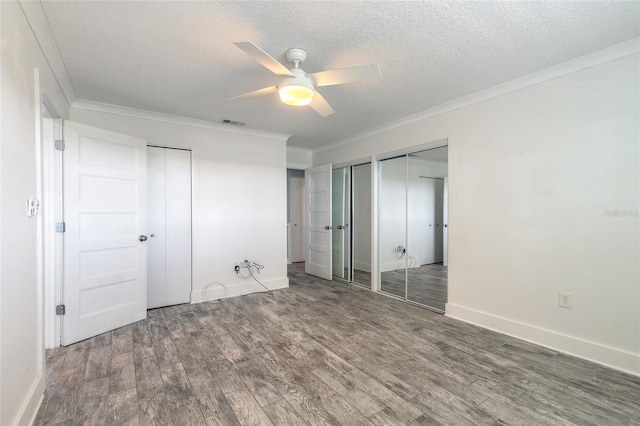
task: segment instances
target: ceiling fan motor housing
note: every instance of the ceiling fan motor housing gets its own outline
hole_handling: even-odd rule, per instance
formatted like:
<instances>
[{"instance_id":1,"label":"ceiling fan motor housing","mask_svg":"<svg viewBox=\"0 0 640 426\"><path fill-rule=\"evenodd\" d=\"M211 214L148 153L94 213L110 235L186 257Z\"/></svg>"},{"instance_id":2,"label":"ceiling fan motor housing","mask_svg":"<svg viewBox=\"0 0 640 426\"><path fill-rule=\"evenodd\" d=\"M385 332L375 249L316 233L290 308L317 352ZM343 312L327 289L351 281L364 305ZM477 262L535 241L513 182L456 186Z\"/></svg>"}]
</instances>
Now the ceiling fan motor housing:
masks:
<instances>
[{"instance_id":1,"label":"ceiling fan motor housing","mask_svg":"<svg viewBox=\"0 0 640 426\"><path fill-rule=\"evenodd\" d=\"M298 48L289 48L285 53L287 60L292 63L297 67L297 66L305 61L307 57L307 53L304 49Z\"/></svg>"}]
</instances>

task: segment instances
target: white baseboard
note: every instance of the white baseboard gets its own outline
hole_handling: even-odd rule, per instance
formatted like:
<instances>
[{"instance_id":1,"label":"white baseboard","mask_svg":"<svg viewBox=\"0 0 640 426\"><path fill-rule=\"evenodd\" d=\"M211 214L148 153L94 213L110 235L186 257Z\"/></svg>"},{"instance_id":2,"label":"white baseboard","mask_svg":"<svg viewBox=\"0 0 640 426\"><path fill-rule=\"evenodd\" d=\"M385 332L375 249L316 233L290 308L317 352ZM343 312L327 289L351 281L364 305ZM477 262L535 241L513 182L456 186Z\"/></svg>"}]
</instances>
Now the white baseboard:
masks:
<instances>
[{"instance_id":1,"label":"white baseboard","mask_svg":"<svg viewBox=\"0 0 640 426\"><path fill-rule=\"evenodd\" d=\"M220 283L214 283L207 285L204 289L197 291L191 292L191 303L197 303L201 302L245 295L256 292L265 291L265 289L253 280L249 281L242 281L232 284L224 284L224 288ZM289 278L278 278L280 279L260 280L268 289L275 290L289 287Z\"/></svg>"},{"instance_id":2,"label":"white baseboard","mask_svg":"<svg viewBox=\"0 0 640 426\"><path fill-rule=\"evenodd\" d=\"M37 375L35 378L15 418L15 422L11 424L20 425L32 425L34 421L44 397L45 383L43 375Z\"/></svg>"},{"instance_id":3,"label":"white baseboard","mask_svg":"<svg viewBox=\"0 0 640 426\"><path fill-rule=\"evenodd\" d=\"M497 316L458 305L447 303L445 309L446 316L485 328L580 358L640 377L640 355L590 341L502 317Z\"/></svg>"}]
</instances>

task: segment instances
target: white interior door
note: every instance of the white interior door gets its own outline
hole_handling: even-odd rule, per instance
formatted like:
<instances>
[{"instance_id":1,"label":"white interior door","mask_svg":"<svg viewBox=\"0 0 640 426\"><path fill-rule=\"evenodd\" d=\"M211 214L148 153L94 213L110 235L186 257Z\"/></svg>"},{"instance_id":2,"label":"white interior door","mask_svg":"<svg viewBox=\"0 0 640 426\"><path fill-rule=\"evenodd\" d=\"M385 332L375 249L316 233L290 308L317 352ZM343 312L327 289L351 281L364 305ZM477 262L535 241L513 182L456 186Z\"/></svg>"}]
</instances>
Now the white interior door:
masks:
<instances>
[{"instance_id":1,"label":"white interior door","mask_svg":"<svg viewBox=\"0 0 640 426\"><path fill-rule=\"evenodd\" d=\"M448 177L444 177L443 190L443 226L443 258L443 266L448 266Z\"/></svg>"},{"instance_id":2,"label":"white interior door","mask_svg":"<svg viewBox=\"0 0 640 426\"><path fill-rule=\"evenodd\" d=\"M307 242L305 270L308 273L331 281L332 264L331 211L331 164L305 170L307 224Z\"/></svg>"},{"instance_id":3,"label":"white interior door","mask_svg":"<svg viewBox=\"0 0 640 426\"><path fill-rule=\"evenodd\" d=\"M62 320L62 344L67 345L145 318L146 314L146 243L142 241L146 228L146 144L144 140L93 127L67 121L64 124L65 145L64 158L64 212L65 216L63 300L67 310Z\"/></svg>"},{"instance_id":4,"label":"white interior door","mask_svg":"<svg viewBox=\"0 0 640 426\"><path fill-rule=\"evenodd\" d=\"M186 150L151 147L147 148L148 233L147 292L147 309L190 302L191 291L191 152Z\"/></svg>"}]
</instances>

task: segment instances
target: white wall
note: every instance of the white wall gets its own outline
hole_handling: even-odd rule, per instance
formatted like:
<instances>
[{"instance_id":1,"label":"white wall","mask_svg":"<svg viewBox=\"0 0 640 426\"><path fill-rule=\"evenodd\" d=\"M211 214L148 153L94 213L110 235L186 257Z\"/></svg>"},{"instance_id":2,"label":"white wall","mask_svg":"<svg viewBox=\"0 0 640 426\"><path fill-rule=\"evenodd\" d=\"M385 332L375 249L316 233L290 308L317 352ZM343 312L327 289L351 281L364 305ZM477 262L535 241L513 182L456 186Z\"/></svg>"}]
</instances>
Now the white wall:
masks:
<instances>
[{"instance_id":1,"label":"white wall","mask_svg":"<svg viewBox=\"0 0 640 426\"><path fill-rule=\"evenodd\" d=\"M446 314L640 375L640 281L639 154L640 56L637 52L569 73L557 72L558 77L507 93L452 110L433 115L314 154L314 164L334 163L449 138L449 298ZM558 308L558 291L573 293L573 309ZM622 216L609 215L617 210Z\"/></svg>"},{"instance_id":2,"label":"white wall","mask_svg":"<svg viewBox=\"0 0 640 426\"><path fill-rule=\"evenodd\" d=\"M19 4L12 1L1 1L0 5L2 49L1 58L1 105L0 194L1 211L0 225L0 425L28 424L36 413L44 391L43 360L42 288L39 288L37 226L41 216L28 218L25 213L25 202L28 197L38 195L36 144L40 140L36 130L36 118L39 111L39 91L35 83L36 69L39 69L40 88L45 91L53 106L64 116L68 116L68 106L38 46Z\"/></svg>"},{"instance_id":3,"label":"white wall","mask_svg":"<svg viewBox=\"0 0 640 426\"><path fill-rule=\"evenodd\" d=\"M287 206L286 191L286 135L274 134L245 134L189 125L78 108L73 105L71 119L78 122L146 139L152 145L186 148L192 149L193 279L192 302L219 298L224 296L220 282L227 288L227 297L263 289L250 278L242 280L234 272L235 263L248 259L262 264L266 267L257 278L271 289L288 287L286 242ZM135 111L123 109L124 113ZM120 111L110 106L109 110Z\"/></svg>"}]
</instances>

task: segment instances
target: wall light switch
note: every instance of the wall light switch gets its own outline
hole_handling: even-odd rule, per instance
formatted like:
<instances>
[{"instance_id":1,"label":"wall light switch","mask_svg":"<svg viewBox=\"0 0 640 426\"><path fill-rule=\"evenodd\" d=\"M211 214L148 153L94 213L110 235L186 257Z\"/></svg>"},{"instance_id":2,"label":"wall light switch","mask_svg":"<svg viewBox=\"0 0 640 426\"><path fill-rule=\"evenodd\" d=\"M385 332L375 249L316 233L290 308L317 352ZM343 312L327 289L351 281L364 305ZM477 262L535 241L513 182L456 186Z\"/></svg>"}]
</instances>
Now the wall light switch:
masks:
<instances>
[{"instance_id":1,"label":"wall light switch","mask_svg":"<svg viewBox=\"0 0 640 426\"><path fill-rule=\"evenodd\" d=\"M38 214L39 206L39 201L33 197L29 197L27 200L26 207L26 213L29 218Z\"/></svg>"}]
</instances>

